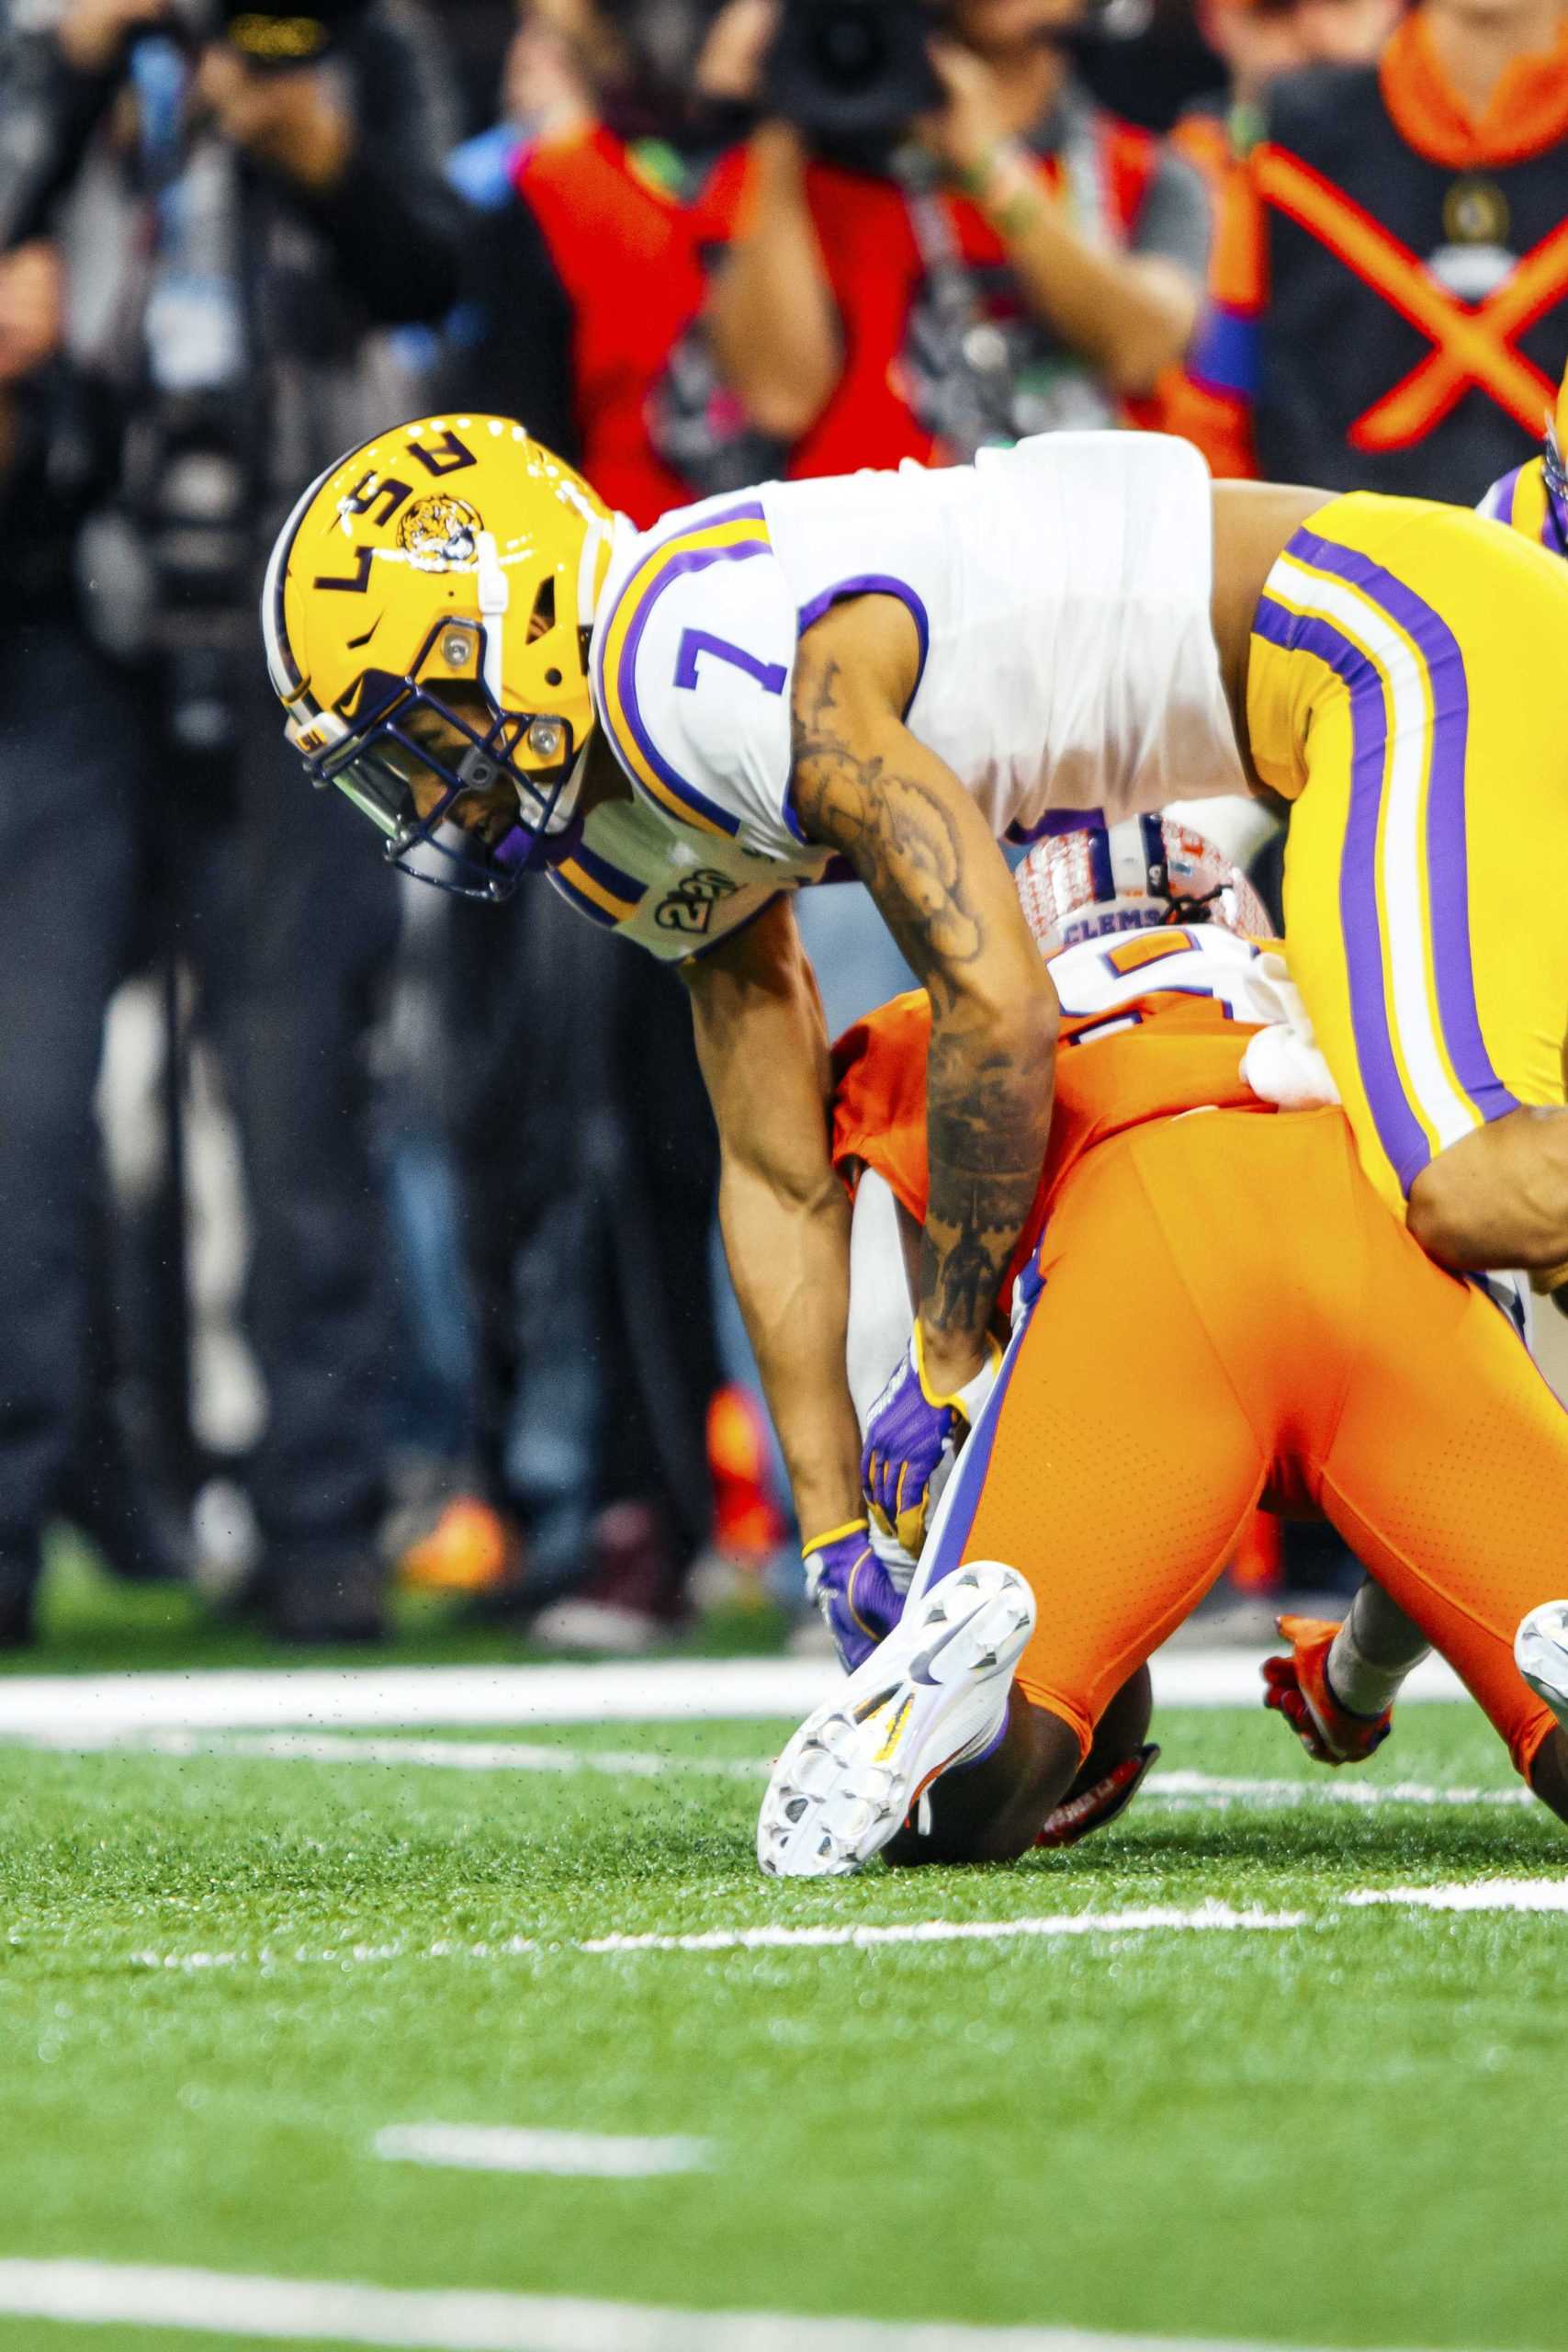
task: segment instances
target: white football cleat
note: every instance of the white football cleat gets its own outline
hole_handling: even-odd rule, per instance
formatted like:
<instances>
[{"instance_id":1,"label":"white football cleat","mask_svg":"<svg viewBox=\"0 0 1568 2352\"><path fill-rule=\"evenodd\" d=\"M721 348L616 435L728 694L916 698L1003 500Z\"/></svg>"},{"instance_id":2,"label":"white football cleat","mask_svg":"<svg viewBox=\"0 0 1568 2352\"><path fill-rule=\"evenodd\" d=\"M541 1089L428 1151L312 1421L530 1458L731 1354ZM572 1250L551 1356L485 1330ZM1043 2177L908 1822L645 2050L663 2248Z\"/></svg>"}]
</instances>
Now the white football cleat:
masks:
<instances>
[{"instance_id":1,"label":"white football cleat","mask_svg":"<svg viewBox=\"0 0 1568 2352\"><path fill-rule=\"evenodd\" d=\"M1541 1603L1524 1616L1517 1632L1514 1647L1515 1660L1522 1678L1552 1712L1560 1725L1568 1728L1568 1600Z\"/></svg>"},{"instance_id":2,"label":"white football cleat","mask_svg":"<svg viewBox=\"0 0 1568 2352\"><path fill-rule=\"evenodd\" d=\"M985 1749L1002 1727L1015 1667L1033 1631L1036 1609L1031 1589L1017 1570L997 1562L974 1562L950 1574L920 1599L848 1680L808 1717L784 1749L764 1797L757 1830L758 1862L769 1875L797 1877L846 1874L859 1868L895 1836L927 1787L943 1771Z\"/></svg>"}]
</instances>

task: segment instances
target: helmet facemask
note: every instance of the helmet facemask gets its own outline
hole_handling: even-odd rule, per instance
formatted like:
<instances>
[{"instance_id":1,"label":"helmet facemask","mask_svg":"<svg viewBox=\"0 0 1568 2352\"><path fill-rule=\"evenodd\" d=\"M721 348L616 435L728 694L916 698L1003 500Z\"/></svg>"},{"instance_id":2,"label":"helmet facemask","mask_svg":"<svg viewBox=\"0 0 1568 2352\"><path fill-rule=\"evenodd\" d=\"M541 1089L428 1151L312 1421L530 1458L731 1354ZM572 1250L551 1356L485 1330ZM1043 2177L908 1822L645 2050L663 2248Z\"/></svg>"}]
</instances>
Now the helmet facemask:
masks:
<instances>
[{"instance_id":1,"label":"helmet facemask","mask_svg":"<svg viewBox=\"0 0 1568 2352\"><path fill-rule=\"evenodd\" d=\"M1556 424L1550 419L1546 428L1542 471L1545 488L1560 548L1568 554L1568 472L1565 468Z\"/></svg>"},{"instance_id":2,"label":"helmet facemask","mask_svg":"<svg viewBox=\"0 0 1568 2352\"><path fill-rule=\"evenodd\" d=\"M574 814L585 750L564 714L547 711L512 712L503 707L504 636L509 588L489 533L478 535L479 619L451 615L432 627L412 670L400 676L367 670L357 682L353 718L339 710L333 741L305 759L308 771L318 786L335 786L383 831L387 860L422 882L494 903L509 898L523 875L568 856L581 833ZM554 582L546 577L526 626L530 643L555 628Z\"/></svg>"}]
</instances>

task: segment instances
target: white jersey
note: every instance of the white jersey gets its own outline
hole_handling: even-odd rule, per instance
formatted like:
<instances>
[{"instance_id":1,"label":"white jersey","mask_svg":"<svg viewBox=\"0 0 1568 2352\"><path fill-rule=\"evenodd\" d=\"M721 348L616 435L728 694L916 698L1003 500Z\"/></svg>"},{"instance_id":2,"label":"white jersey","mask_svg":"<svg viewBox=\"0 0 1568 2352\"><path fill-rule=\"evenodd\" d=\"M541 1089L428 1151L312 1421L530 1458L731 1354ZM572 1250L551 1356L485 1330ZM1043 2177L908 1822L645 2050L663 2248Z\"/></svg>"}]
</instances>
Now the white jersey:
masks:
<instances>
[{"instance_id":1,"label":"white jersey","mask_svg":"<svg viewBox=\"0 0 1568 2352\"><path fill-rule=\"evenodd\" d=\"M867 593L897 597L911 615L921 664L905 721L972 794L996 837L1026 842L1074 815L1113 822L1175 799L1246 790L1211 625L1212 527L1208 471L1190 444L1158 435L1105 433L1043 435L963 466L767 485L680 510L617 552L594 619L590 665L599 723L633 786L633 803L603 805L589 816L582 849L557 870L559 887L587 911L666 957L685 956L738 927L781 890L822 879L831 859L804 838L791 802L791 684L799 637L838 600Z\"/></svg>"},{"instance_id":2,"label":"white jersey","mask_svg":"<svg viewBox=\"0 0 1568 2352\"><path fill-rule=\"evenodd\" d=\"M1269 985L1266 968L1271 961L1258 944L1222 926L1200 923L1188 927L1156 926L1083 940L1055 954L1047 959L1065 1017L1095 1024L1077 1034L1084 1043L1135 1023L1127 1009L1152 993L1177 993L1217 1001L1238 1023L1261 1024L1280 1020L1277 993Z\"/></svg>"}]
</instances>

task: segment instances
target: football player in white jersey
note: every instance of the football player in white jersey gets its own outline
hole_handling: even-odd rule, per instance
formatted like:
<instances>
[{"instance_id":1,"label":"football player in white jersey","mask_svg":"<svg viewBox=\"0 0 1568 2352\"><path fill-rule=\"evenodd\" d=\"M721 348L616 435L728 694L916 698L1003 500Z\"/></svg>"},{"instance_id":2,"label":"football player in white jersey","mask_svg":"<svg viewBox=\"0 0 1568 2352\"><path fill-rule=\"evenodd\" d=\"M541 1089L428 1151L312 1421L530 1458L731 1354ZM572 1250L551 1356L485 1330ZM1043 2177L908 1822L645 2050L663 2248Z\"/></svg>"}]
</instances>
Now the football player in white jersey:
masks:
<instances>
[{"instance_id":1,"label":"football player in white jersey","mask_svg":"<svg viewBox=\"0 0 1568 2352\"><path fill-rule=\"evenodd\" d=\"M684 965L722 1146L724 1231L809 1544L818 1552L855 1542L862 1523L860 1446L843 1374L847 1216L825 1147L826 1037L789 896L838 867L861 877L931 999L929 1203L916 1335L878 1436L886 1501L907 1510L989 1386L996 1291L1028 1211L1049 1120L1057 1004L998 846L1094 810L1113 821L1167 802L1267 783L1308 808L1301 933L1319 949L1308 1005L1373 1178L1451 1262L1518 1264L1568 1257L1568 1121L1505 1118L1521 1101L1562 1102L1562 1066L1537 1035L1568 1000L1568 937L1507 899L1507 957L1469 956L1474 903L1493 924L1492 865L1568 856L1568 799L1515 758L1495 762L1506 791L1462 799L1467 749L1491 761L1499 731L1557 746L1554 671L1528 649L1557 625L1568 579L1509 581L1504 537L1451 510L1210 480L1190 447L1150 435L1055 435L955 469L765 485L671 514L641 537L508 419L452 416L400 428L353 452L306 492L276 545L263 601L270 673L312 778L344 789L384 831L389 856L488 897L540 865L586 915ZM1438 668L1444 645L1464 636L1468 697L1456 716ZM1456 826L1469 829L1470 882L1427 876ZM1528 978L1500 1007L1478 985L1499 964ZM1369 697L1392 674L1394 724L1375 725ZM1505 665L1496 618L1513 594Z\"/></svg>"}]
</instances>

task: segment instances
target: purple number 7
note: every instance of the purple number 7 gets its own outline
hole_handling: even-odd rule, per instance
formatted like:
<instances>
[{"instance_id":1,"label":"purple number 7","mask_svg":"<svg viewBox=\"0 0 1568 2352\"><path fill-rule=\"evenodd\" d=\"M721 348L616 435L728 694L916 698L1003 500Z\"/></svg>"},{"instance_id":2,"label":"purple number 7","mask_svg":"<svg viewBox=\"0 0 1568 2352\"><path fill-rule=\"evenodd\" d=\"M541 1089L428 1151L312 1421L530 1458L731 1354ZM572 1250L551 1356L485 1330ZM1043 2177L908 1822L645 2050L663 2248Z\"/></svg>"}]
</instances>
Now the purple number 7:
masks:
<instances>
[{"instance_id":1,"label":"purple number 7","mask_svg":"<svg viewBox=\"0 0 1568 2352\"><path fill-rule=\"evenodd\" d=\"M765 662L734 643L703 630L689 628L682 633L673 681L677 688L694 689L697 684L697 658L705 652L738 669L756 681L767 694L778 695L783 693L788 674L786 665Z\"/></svg>"}]
</instances>

